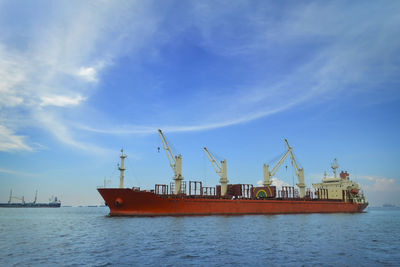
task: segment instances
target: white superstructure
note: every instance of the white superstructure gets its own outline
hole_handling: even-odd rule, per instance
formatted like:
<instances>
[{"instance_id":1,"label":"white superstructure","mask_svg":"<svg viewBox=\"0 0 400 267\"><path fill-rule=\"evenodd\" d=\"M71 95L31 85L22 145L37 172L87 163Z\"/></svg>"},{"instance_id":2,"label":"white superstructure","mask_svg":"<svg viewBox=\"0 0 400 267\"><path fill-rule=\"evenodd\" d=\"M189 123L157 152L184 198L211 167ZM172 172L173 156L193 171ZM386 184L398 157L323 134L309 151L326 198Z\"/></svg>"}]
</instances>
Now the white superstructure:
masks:
<instances>
[{"instance_id":1,"label":"white superstructure","mask_svg":"<svg viewBox=\"0 0 400 267\"><path fill-rule=\"evenodd\" d=\"M325 178L322 179L322 183L316 183L311 185L315 190L318 195L319 193L319 198L333 199L342 200L352 200L358 203L365 203L365 196L361 191L357 183L349 179L349 173L343 171L340 173L340 177L337 177L338 162L335 158L331 165L334 175L333 177L327 177L325 172Z\"/></svg>"}]
</instances>

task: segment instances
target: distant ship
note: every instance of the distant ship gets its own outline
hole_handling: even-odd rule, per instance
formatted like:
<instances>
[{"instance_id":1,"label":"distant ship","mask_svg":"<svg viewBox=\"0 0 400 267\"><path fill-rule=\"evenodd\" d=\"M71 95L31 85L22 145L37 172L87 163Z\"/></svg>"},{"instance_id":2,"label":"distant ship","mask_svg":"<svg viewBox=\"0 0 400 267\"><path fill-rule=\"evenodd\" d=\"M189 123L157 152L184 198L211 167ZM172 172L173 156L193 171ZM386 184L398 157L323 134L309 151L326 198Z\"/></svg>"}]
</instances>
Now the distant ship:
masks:
<instances>
[{"instance_id":1,"label":"distant ship","mask_svg":"<svg viewBox=\"0 0 400 267\"><path fill-rule=\"evenodd\" d=\"M383 204L382 207L397 207L395 205L391 204Z\"/></svg>"},{"instance_id":2,"label":"distant ship","mask_svg":"<svg viewBox=\"0 0 400 267\"><path fill-rule=\"evenodd\" d=\"M174 172L174 183L168 184L156 184L154 190L141 190L137 187L129 188L124 188L124 160L127 156L121 151L121 163L118 168L120 172L120 188L97 188L109 208L111 216L157 216L210 215L267 214L314 213L354 213L361 212L369 205L356 182L350 180L348 172L342 172L337 178L337 170L338 166L336 158L331 166L335 175L330 178L324 177L321 183L313 184L313 189L306 189L304 181L304 170L298 166L287 140L285 139L287 150L277 164L270 170L268 165L264 164L264 179L263 186L254 186L250 184L228 184L226 160L222 160L219 164L205 146L203 149L220 178L220 185L213 187L204 187L201 181L189 181L189 189L187 193L186 183L183 179L181 169L181 155L174 155L171 151L162 131L158 130L171 167ZM271 179L288 156L289 156L299 182L297 185L298 189L293 186L284 186L279 190L271 184Z\"/></svg>"},{"instance_id":3,"label":"distant ship","mask_svg":"<svg viewBox=\"0 0 400 267\"><path fill-rule=\"evenodd\" d=\"M35 198L33 202L25 202L24 196L20 197L22 198L12 196L12 190L10 190L10 194L8 203L0 203L0 207L7 208L58 208L61 206L61 202L57 197L53 197L53 196L49 199L49 203L37 203L37 192L36 190L35 197ZM17 199L22 201L18 203L12 203L12 199Z\"/></svg>"}]
</instances>

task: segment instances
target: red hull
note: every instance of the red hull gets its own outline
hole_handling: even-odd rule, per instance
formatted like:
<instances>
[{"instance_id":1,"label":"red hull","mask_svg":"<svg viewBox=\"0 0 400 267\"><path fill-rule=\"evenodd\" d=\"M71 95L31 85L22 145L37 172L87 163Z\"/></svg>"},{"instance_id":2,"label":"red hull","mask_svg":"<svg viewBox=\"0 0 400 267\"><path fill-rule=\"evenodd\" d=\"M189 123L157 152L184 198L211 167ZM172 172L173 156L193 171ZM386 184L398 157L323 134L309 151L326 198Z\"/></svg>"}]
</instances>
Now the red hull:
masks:
<instances>
[{"instance_id":1,"label":"red hull","mask_svg":"<svg viewBox=\"0 0 400 267\"><path fill-rule=\"evenodd\" d=\"M302 213L351 213L362 212L369 203L361 204L325 200L273 199L262 200L242 199L226 199L206 198L172 197L160 196L150 192L138 191L134 191L130 189L97 189L110 209L110 215L117 216L151 216L174 215L216 215L249 214L279 214Z\"/></svg>"}]
</instances>

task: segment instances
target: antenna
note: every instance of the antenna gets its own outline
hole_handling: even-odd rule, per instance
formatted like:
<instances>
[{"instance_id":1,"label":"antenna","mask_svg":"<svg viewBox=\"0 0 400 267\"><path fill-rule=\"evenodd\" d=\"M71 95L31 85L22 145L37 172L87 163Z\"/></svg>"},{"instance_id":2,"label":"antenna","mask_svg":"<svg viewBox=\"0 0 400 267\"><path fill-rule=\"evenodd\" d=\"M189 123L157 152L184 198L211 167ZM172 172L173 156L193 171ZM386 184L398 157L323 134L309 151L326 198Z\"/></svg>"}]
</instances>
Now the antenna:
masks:
<instances>
[{"instance_id":1,"label":"antenna","mask_svg":"<svg viewBox=\"0 0 400 267\"><path fill-rule=\"evenodd\" d=\"M338 163L336 157L332 163L331 162L331 167L333 170L334 174L334 178L337 178L337 173L336 171L338 167Z\"/></svg>"}]
</instances>

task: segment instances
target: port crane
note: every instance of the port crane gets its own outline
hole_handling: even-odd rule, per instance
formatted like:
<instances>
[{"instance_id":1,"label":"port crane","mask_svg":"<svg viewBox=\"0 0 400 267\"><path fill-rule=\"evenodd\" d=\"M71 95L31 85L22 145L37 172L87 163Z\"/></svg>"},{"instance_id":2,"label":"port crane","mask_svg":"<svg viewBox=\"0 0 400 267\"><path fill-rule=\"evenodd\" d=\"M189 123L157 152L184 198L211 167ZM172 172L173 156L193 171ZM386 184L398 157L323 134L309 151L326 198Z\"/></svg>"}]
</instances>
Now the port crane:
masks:
<instances>
[{"instance_id":1,"label":"port crane","mask_svg":"<svg viewBox=\"0 0 400 267\"><path fill-rule=\"evenodd\" d=\"M207 149L206 147L202 147L205 152L209 160L213 166L216 172L220 177L221 189L221 196L225 196L227 191L227 186L228 182L227 175L226 161L225 159L219 162L221 163L219 165L212 155Z\"/></svg>"},{"instance_id":2,"label":"port crane","mask_svg":"<svg viewBox=\"0 0 400 267\"><path fill-rule=\"evenodd\" d=\"M174 177L173 179L175 184L174 189L174 194L176 195L180 193L181 191L181 186L183 178L182 173L182 157L179 153L179 155L174 155L171 150L160 128L158 131L160 137L163 144L163 147L166 152L169 162L170 165L174 173Z\"/></svg>"},{"instance_id":3,"label":"port crane","mask_svg":"<svg viewBox=\"0 0 400 267\"><path fill-rule=\"evenodd\" d=\"M299 182L300 183L296 184L299 188L300 194L300 198L304 198L305 194L305 186L306 188L304 181L304 169L299 167L296 161L292 151L292 147L289 146L287 139L285 139L286 146L288 150L290 153L291 162L294 169Z\"/></svg>"},{"instance_id":4,"label":"port crane","mask_svg":"<svg viewBox=\"0 0 400 267\"><path fill-rule=\"evenodd\" d=\"M263 184L264 186L268 186L272 183L271 182L270 178L274 176L280 167L287 157L288 156L290 156L292 165L294 169L299 182L297 185L299 187L300 191L300 198L304 198L305 194L304 174L304 170L301 168L299 168L292 151L292 147L289 146L287 139L284 139L287 149L285 153L278 162L272 169L273 170L269 171L269 165L265 164L264 164L263 168L264 180Z\"/></svg>"}]
</instances>

